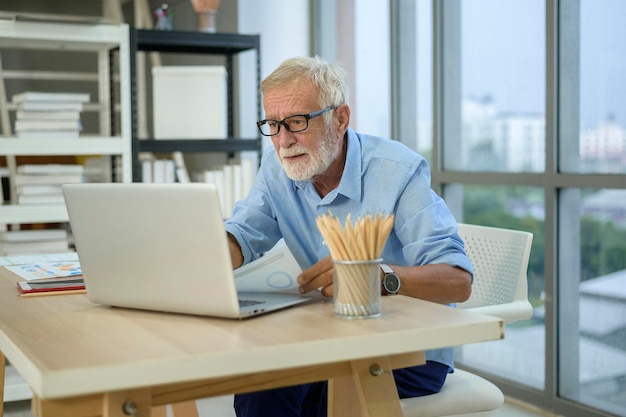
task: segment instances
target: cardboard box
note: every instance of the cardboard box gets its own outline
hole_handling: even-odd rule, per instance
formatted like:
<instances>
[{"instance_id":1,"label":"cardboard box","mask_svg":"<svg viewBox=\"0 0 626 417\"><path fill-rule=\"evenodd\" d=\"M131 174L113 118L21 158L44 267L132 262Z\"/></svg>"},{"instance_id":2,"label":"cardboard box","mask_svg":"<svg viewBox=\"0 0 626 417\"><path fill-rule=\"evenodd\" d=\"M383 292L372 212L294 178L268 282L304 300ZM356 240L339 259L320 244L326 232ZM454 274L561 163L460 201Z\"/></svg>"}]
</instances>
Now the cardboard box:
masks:
<instances>
[{"instance_id":1,"label":"cardboard box","mask_svg":"<svg viewBox=\"0 0 626 417\"><path fill-rule=\"evenodd\" d=\"M152 68L153 82L153 115L154 135L155 139L223 139L227 137L227 74L224 66L162 66Z\"/></svg>"}]
</instances>

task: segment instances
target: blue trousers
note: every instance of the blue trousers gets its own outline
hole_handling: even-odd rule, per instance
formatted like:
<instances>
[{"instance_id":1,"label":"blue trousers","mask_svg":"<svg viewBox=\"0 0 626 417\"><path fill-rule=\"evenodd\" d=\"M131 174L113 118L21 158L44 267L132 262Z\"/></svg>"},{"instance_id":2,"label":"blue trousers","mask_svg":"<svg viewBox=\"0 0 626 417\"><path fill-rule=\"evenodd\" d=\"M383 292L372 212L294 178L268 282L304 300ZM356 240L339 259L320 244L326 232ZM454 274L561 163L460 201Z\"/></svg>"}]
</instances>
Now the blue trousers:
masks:
<instances>
[{"instance_id":1,"label":"blue trousers","mask_svg":"<svg viewBox=\"0 0 626 417\"><path fill-rule=\"evenodd\" d=\"M235 395L234 404L235 412L238 417L265 417L269 416L292 417L327 417L327 382L324 381L255 392ZM395 370L393 374L400 398L407 398L427 395L439 392L449 371L449 367L440 363L428 361L425 365Z\"/></svg>"}]
</instances>

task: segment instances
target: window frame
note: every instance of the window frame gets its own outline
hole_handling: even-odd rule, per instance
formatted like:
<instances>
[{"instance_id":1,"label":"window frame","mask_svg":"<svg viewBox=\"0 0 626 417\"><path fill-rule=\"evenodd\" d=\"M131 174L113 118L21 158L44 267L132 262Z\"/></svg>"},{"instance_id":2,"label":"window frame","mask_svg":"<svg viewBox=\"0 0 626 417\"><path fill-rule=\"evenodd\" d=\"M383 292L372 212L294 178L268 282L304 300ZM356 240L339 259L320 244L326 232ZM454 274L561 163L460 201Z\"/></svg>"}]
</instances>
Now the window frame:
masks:
<instances>
[{"instance_id":1,"label":"window frame","mask_svg":"<svg viewBox=\"0 0 626 417\"><path fill-rule=\"evenodd\" d=\"M482 374L497 384L505 394L560 414L571 416L607 416L604 412L562 397L559 393L578 392L579 329L577 320L579 300L578 286L570 283L580 281L580 253L579 213L565 208L580 205L580 190L587 188L626 188L623 174L578 173L570 166L565 170L566 161L577 161L579 140L566 142L566 138L579 138L580 71L579 64L580 2L569 0L545 0L546 53L545 68L545 167L543 172L479 172L447 169L456 153L445 156L444 137L448 148L458 148L461 128L460 89L460 0L433 0L433 135L431 164L433 189L444 197L458 220L462 221L462 199L463 185L484 185L541 187L544 191L545 217L545 353L544 390L535 390L490 374ZM395 43L394 58L404 56L416 60L405 48L416 48L410 42L402 41L403 30L415 37L415 30L405 28L415 20L416 7L405 9L406 0L391 0ZM401 110L403 95L398 86L405 86L408 78L416 79L416 73L398 68L394 72L394 105ZM403 132L414 128L414 116L398 110L393 129L401 139ZM396 66L406 65L400 58L392 63ZM413 62L413 72L421 64ZM568 318L558 322L559 316ZM479 375L481 370L471 369Z\"/></svg>"}]
</instances>

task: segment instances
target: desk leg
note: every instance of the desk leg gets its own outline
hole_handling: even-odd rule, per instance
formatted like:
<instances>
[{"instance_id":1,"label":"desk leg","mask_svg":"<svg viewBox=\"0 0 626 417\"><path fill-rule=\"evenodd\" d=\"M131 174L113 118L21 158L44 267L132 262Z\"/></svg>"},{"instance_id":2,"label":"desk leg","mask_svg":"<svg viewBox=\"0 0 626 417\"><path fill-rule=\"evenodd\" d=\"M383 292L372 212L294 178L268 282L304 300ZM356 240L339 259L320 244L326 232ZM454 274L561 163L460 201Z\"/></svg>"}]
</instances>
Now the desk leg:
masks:
<instances>
[{"instance_id":1,"label":"desk leg","mask_svg":"<svg viewBox=\"0 0 626 417\"><path fill-rule=\"evenodd\" d=\"M167 405L161 405L157 406L153 406L151 410L151 417L167 417Z\"/></svg>"},{"instance_id":2,"label":"desk leg","mask_svg":"<svg viewBox=\"0 0 626 417\"><path fill-rule=\"evenodd\" d=\"M170 405L173 417L199 417L196 402L194 400L182 402L174 403ZM153 406L151 412L151 417L167 417L167 405Z\"/></svg>"},{"instance_id":3,"label":"desk leg","mask_svg":"<svg viewBox=\"0 0 626 417\"><path fill-rule=\"evenodd\" d=\"M4 407L4 398L5 378L5 374L6 360L2 352L0 352L0 401L0 413L0 417L4 416L3 415Z\"/></svg>"},{"instance_id":4,"label":"desk leg","mask_svg":"<svg viewBox=\"0 0 626 417\"><path fill-rule=\"evenodd\" d=\"M197 408L196 401L186 401L184 402L175 403L171 405L172 409L172 413L173 417L199 417Z\"/></svg>"},{"instance_id":5,"label":"desk leg","mask_svg":"<svg viewBox=\"0 0 626 417\"><path fill-rule=\"evenodd\" d=\"M328 392L328 417L357 417L361 416L374 417L402 417L401 407L394 379L391 370L391 364L388 357L351 361L352 376L336 378L329 381ZM371 371L373 364L384 372L374 375Z\"/></svg>"}]
</instances>

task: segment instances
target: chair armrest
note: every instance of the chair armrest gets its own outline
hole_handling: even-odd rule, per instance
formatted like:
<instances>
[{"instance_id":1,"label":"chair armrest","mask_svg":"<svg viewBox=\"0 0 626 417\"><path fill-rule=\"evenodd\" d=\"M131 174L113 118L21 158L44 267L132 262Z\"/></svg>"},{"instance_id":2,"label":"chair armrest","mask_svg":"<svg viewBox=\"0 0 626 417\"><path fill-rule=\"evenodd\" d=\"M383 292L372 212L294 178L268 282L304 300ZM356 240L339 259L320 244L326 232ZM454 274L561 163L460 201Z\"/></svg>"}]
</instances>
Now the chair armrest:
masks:
<instances>
[{"instance_id":1,"label":"chair armrest","mask_svg":"<svg viewBox=\"0 0 626 417\"><path fill-rule=\"evenodd\" d=\"M516 321L530 319L533 314L533 307L527 300L521 300L510 303L480 307L468 308L465 310L502 318L506 324L512 323Z\"/></svg>"}]
</instances>

